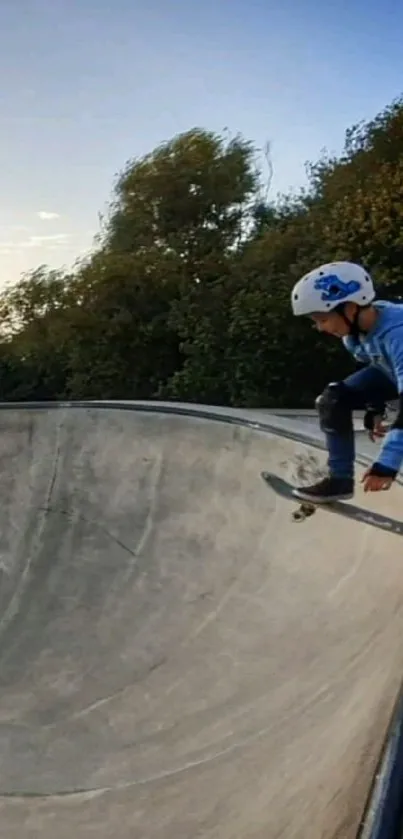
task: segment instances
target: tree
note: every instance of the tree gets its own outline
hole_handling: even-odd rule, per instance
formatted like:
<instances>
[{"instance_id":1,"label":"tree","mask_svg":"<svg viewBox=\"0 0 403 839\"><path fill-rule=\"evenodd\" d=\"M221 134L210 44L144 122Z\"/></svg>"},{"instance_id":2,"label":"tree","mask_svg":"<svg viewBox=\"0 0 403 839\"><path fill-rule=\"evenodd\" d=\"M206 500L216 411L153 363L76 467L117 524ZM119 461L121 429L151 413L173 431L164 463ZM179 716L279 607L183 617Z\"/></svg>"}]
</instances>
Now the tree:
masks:
<instances>
[{"instance_id":1,"label":"tree","mask_svg":"<svg viewBox=\"0 0 403 839\"><path fill-rule=\"evenodd\" d=\"M20 281L13 285L8 285L2 292L0 299L0 321L2 334L10 336L30 328L35 324L42 322L45 317L51 318L66 307L75 302L75 295L72 276L56 270L49 270L44 266L40 266L35 270L24 275Z\"/></svg>"},{"instance_id":2,"label":"tree","mask_svg":"<svg viewBox=\"0 0 403 839\"><path fill-rule=\"evenodd\" d=\"M401 295L403 291L401 266L403 253L402 225L403 211L403 99L393 103L373 120L353 126L346 133L345 147L340 159L325 156L309 168L311 190L309 198L309 216L316 227L320 244L317 254L325 259L342 258L363 262L373 273L379 284L389 289L389 293Z\"/></svg>"},{"instance_id":3,"label":"tree","mask_svg":"<svg viewBox=\"0 0 403 839\"><path fill-rule=\"evenodd\" d=\"M360 260L373 274L383 297L403 297L403 101L397 101L367 124L354 125L346 134L345 146L339 159L326 154L308 167L309 187L270 202L261 187L253 146L238 136L231 140L197 128L178 136L142 159L130 162L118 178L112 201L98 241L98 249L69 275L41 268L1 294L0 307L3 339L0 348L2 398L151 398L160 397L234 405L309 406L326 381L346 374L354 364L338 342L323 338L290 312L290 293L293 283L316 264L337 259Z\"/></svg>"},{"instance_id":4,"label":"tree","mask_svg":"<svg viewBox=\"0 0 403 839\"><path fill-rule=\"evenodd\" d=\"M164 380L170 377L181 362L177 336L169 324L170 305L178 292L178 275L175 257L169 253L162 255L150 249L136 255L99 252L85 267L76 282L81 303L71 312L70 333L75 338L70 344L67 396L80 398L153 398Z\"/></svg>"},{"instance_id":5,"label":"tree","mask_svg":"<svg viewBox=\"0 0 403 839\"><path fill-rule=\"evenodd\" d=\"M118 178L115 194L101 240L107 252L138 254L152 248L157 259L158 252L174 254L183 264L182 276L186 283L215 281L226 268L226 258L245 235L258 183L258 175L253 165L253 146L237 137L225 143L218 135L198 129L194 129L155 149L153 153L138 161L131 161Z\"/></svg>"},{"instance_id":6,"label":"tree","mask_svg":"<svg viewBox=\"0 0 403 839\"><path fill-rule=\"evenodd\" d=\"M193 130L162 146L142 160L130 163L119 177L109 215L100 238L100 248L83 271L80 292L85 302L77 313L78 321L69 390L74 394L85 392L94 395L149 397L163 393L167 383L180 373L184 359L196 334L190 337L186 322L190 325L193 312L198 322L211 286L213 299L218 307L217 289L231 277L237 250L248 234L247 228L251 221L258 179L253 163L253 148L239 138L227 142L212 133Z\"/></svg>"},{"instance_id":7,"label":"tree","mask_svg":"<svg viewBox=\"0 0 403 839\"><path fill-rule=\"evenodd\" d=\"M16 284L5 289L0 299L0 319L3 338L1 361L1 373L3 381L3 398L24 399L55 399L64 395L68 373L69 355L68 343L69 335L69 313L76 304L73 277L56 271L49 271L42 266L35 271L25 276ZM10 369L13 374L10 380Z\"/></svg>"}]
</instances>

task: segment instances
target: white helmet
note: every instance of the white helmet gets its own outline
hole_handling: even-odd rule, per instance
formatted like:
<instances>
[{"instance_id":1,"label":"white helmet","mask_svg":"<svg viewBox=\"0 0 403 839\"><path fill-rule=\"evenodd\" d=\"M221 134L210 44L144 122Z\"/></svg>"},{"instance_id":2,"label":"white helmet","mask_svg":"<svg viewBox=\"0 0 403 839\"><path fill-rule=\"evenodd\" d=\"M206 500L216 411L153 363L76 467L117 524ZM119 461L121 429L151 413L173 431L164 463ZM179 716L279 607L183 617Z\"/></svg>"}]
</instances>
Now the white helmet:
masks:
<instances>
[{"instance_id":1,"label":"white helmet","mask_svg":"<svg viewBox=\"0 0 403 839\"><path fill-rule=\"evenodd\" d=\"M322 265L303 276L296 284L292 291L291 298L293 314L297 316L309 315L315 313L331 311L344 302L353 302L362 307L371 303L375 296L375 291L371 277L362 266L349 262L333 262Z\"/></svg>"}]
</instances>

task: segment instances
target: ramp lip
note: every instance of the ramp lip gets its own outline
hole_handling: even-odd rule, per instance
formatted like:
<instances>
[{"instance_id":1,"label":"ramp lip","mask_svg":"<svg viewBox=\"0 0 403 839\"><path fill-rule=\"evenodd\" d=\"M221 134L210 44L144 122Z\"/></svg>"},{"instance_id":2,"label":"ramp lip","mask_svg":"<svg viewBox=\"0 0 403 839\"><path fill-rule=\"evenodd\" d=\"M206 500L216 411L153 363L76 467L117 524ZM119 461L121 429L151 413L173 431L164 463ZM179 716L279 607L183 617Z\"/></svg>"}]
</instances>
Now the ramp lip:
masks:
<instances>
[{"instance_id":1,"label":"ramp lip","mask_svg":"<svg viewBox=\"0 0 403 839\"><path fill-rule=\"evenodd\" d=\"M151 400L53 400L51 401L8 402L0 403L0 410L61 410L78 409L123 410L141 413L145 412L190 417L226 423L256 430L256 431L271 434L308 445L321 451L325 450L325 444L314 429L299 426L297 421L279 414L270 413L270 420L259 414L259 409L230 408L223 406L206 405L195 403L171 402ZM363 467L368 466L373 460L363 452L357 452L356 461ZM403 486L403 474L397 476L396 482ZM251 410L256 411L257 417L250 416Z\"/></svg>"},{"instance_id":2,"label":"ramp lip","mask_svg":"<svg viewBox=\"0 0 403 839\"><path fill-rule=\"evenodd\" d=\"M74 409L125 410L139 413L143 412L191 417L236 425L265 433L269 433L304 444L323 451L326 447L315 430L298 425L297 421L275 414L270 414L270 419L264 418L256 408L256 418L250 415L250 411L255 409L240 409L192 403L139 400L55 400L51 401L8 402L0 403L0 410L65 410ZM356 455L357 462L364 467L372 461L369 456L361 452ZM399 484L403 484L403 476L399 475L396 480Z\"/></svg>"},{"instance_id":3,"label":"ramp lip","mask_svg":"<svg viewBox=\"0 0 403 839\"><path fill-rule=\"evenodd\" d=\"M273 419L253 418L241 409L231 409L212 406L201 406L190 403L175 403L151 401L97 400L84 400L68 401L43 402L37 401L20 403L16 402L4 402L0 404L0 410L20 410L77 409L124 410L136 412L147 412L192 417L242 426L260 431L271 433L290 439L303 442L323 450L324 446L313 431L294 429L287 419L273 415Z\"/></svg>"}]
</instances>

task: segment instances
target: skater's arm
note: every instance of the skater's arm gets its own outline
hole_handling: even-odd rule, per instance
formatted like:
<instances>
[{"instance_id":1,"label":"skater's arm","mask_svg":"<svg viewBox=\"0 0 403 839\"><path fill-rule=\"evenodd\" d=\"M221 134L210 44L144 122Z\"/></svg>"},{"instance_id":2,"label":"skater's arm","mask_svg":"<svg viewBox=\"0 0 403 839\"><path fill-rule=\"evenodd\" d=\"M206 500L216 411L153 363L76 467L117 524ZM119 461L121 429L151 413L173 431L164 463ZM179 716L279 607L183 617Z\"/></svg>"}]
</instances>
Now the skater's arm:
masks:
<instances>
[{"instance_id":1,"label":"skater's arm","mask_svg":"<svg viewBox=\"0 0 403 839\"><path fill-rule=\"evenodd\" d=\"M385 437L379 456L375 465L395 476L402 466L403 460L403 328L392 330L390 336L385 342L385 348L395 375L399 397L398 411L395 419L393 423Z\"/></svg>"}]
</instances>

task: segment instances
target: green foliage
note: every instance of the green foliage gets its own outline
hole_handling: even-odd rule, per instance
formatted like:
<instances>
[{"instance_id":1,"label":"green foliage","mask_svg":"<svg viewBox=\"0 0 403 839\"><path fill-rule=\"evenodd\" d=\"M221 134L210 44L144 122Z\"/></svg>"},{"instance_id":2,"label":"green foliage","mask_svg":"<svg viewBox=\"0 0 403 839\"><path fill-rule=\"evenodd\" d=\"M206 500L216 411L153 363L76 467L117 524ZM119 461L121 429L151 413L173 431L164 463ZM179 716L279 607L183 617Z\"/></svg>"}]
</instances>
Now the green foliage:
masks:
<instances>
[{"instance_id":1,"label":"green foliage","mask_svg":"<svg viewBox=\"0 0 403 839\"><path fill-rule=\"evenodd\" d=\"M19 283L6 289L0 299L0 319L3 337L3 342L0 346L1 393L3 399L53 399L65 396L68 368L67 347L67 337L70 332L70 315L76 304L76 296L73 278L55 271L48 271L42 266L22 279Z\"/></svg>"},{"instance_id":2,"label":"green foliage","mask_svg":"<svg viewBox=\"0 0 403 839\"><path fill-rule=\"evenodd\" d=\"M289 302L291 286L303 273L321 262L343 258L360 261L372 272L385 297L403 296L403 101L397 101L368 123L349 128L340 158L325 156L308 167L309 187L270 204L263 197L254 147L238 136L231 140L197 128L172 139L139 161L130 161L117 179L107 218L103 222L97 250L70 275L40 268L0 295L0 394L3 399L101 398L162 398L246 406L309 406L325 383L352 370L354 365L337 340L325 338L291 315Z\"/></svg>"},{"instance_id":3,"label":"green foliage","mask_svg":"<svg viewBox=\"0 0 403 839\"><path fill-rule=\"evenodd\" d=\"M69 375L67 385L67 396L74 398L144 398L151 398L159 388L161 381L173 375L180 362L178 337L169 324L171 306L178 293L178 273L176 259L170 253L157 257L154 248L138 255L101 253L94 257L82 272L78 285L81 302L72 314L71 325L72 339L69 354Z\"/></svg>"},{"instance_id":4,"label":"green foliage","mask_svg":"<svg viewBox=\"0 0 403 839\"><path fill-rule=\"evenodd\" d=\"M250 201L256 193L257 177L252 167L253 148L238 137L225 144L223 139L211 133L195 129L175 138L138 162L130 162L118 179L109 217L105 225L103 240L105 249L120 253L134 253L151 248L175 254L183 263L187 279L205 281L217 276L228 251L238 244L243 235Z\"/></svg>"}]
</instances>

